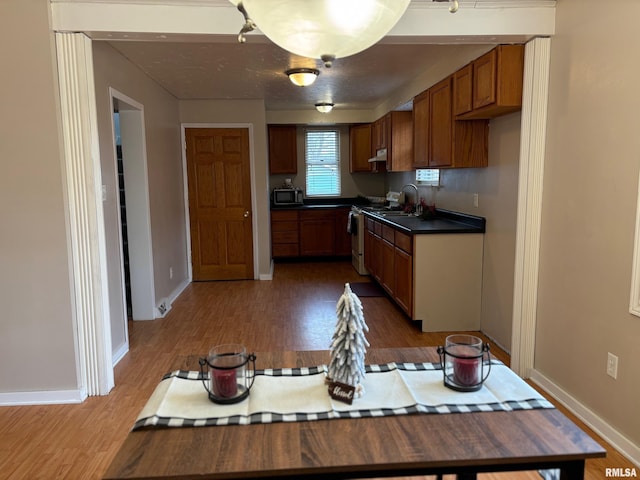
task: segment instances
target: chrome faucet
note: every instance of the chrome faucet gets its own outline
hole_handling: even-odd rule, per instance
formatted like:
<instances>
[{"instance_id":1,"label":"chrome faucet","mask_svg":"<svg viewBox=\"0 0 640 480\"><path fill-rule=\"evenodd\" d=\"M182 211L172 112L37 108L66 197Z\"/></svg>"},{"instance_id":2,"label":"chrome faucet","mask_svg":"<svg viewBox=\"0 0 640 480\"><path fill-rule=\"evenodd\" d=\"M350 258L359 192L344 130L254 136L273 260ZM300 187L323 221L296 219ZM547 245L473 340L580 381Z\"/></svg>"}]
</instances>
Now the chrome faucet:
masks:
<instances>
[{"instance_id":1,"label":"chrome faucet","mask_svg":"<svg viewBox=\"0 0 640 480\"><path fill-rule=\"evenodd\" d=\"M407 187L411 187L415 192L415 200L414 204L415 214L418 215L421 213L420 210L419 194L417 186L414 184L405 184L407 185L403 185L401 189L401 193L404 193L404 189Z\"/></svg>"}]
</instances>

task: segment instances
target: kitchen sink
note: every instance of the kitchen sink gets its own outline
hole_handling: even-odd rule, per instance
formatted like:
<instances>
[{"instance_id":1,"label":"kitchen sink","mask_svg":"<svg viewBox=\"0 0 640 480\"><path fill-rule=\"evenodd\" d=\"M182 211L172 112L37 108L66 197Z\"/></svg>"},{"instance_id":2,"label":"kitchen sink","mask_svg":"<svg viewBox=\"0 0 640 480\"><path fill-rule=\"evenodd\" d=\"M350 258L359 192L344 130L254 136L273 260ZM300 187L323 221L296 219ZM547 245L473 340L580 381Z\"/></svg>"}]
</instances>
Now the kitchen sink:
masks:
<instances>
[{"instance_id":1,"label":"kitchen sink","mask_svg":"<svg viewBox=\"0 0 640 480\"><path fill-rule=\"evenodd\" d=\"M408 217L415 216L415 214L402 211L394 210L387 210L385 211L381 211L371 212L377 215L383 217L397 217L399 216L404 217Z\"/></svg>"}]
</instances>

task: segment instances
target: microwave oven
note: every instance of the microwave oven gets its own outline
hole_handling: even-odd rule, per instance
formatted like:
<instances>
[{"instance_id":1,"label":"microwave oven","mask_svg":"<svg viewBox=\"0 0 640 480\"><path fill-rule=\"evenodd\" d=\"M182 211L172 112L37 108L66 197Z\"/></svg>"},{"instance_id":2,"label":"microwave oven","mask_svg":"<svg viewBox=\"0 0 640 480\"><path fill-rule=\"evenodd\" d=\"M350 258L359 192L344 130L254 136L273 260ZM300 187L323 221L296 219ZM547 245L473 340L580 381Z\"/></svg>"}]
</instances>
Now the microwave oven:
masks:
<instances>
[{"instance_id":1,"label":"microwave oven","mask_svg":"<svg viewBox=\"0 0 640 480\"><path fill-rule=\"evenodd\" d=\"M274 205L303 205L303 193L302 189L298 188L277 188L273 190L272 199Z\"/></svg>"}]
</instances>

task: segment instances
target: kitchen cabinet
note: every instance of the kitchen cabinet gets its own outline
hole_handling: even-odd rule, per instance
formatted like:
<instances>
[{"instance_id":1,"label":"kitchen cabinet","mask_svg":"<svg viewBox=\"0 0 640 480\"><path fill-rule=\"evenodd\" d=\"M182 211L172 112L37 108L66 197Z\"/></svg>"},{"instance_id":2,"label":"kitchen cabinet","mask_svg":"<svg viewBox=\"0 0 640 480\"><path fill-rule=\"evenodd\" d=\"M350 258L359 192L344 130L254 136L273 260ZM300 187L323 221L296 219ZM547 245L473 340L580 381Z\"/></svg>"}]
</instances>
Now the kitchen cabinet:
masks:
<instances>
[{"instance_id":1,"label":"kitchen cabinet","mask_svg":"<svg viewBox=\"0 0 640 480\"><path fill-rule=\"evenodd\" d=\"M273 209L271 213L272 258L279 258L307 256L351 256L351 237L347 232L347 224L350 207L329 207L321 208Z\"/></svg>"},{"instance_id":2,"label":"kitchen cabinet","mask_svg":"<svg viewBox=\"0 0 640 480\"><path fill-rule=\"evenodd\" d=\"M331 209L319 209L317 210L301 210L299 218L300 232L300 252L301 256L327 256L334 255L335 249L335 212Z\"/></svg>"},{"instance_id":3,"label":"kitchen cabinet","mask_svg":"<svg viewBox=\"0 0 640 480\"><path fill-rule=\"evenodd\" d=\"M522 102L522 92L524 61L524 45L500 45L464 67L454 74L454 83L455 97L454 114L457 119L488 119L520 110Z\"/></svg>"},{"instance_id":4,"label":"kitchen cabinet","mask_svg":"<svg viewBox=\"0 0 640 480\"><path fill-rule=\"evenodd\" d=\"M413 118L414 140L414 168L429 168L429 151L430 147L429 143L430 129L430 91L426 90L414 98L413 103Z\"/></svg>"},{"instance_id":5,"label":"kitchen cabinet","mask_svg":"<svg viewBox=\"0 0 640 480\"><path fill-rule=\"evenodd\" d=\"M414 168L447 168L486 167L488 163L488 120L455 120L453 116L453 74L414 98L413 120L414 150Z\"/></svg>"},{"instance_id":6,"label":"kitchen cabinet","mask_svg":"<svg viewBox=\"0 0 640 480\"><path fill-rule=\"evenodd\" d=\"M366 218L366 227L364 248L365 262L365 266L375 280L381 283L382 263L382 255L381 224L379 222Z\"/></svg>"},{"instance_id":7,"label":"kitchen cabinet","mask_svg":"<svg viewBox=\"0 0 640 480\"><path fill-rule=\"evenodd\" d=\"M422 322L422 330L426 332L449 331L474 331L480 329L483 249L483 233L451 233L409 234L386 223L366 218L365 265L375 280L382 286L401 309L414 320Z\"/></svg>"},{"instance_id":8,"label":"kitchen cabinet","mask_svg":"<svg viewBox=\"0 0 640 480\"><path fill-rule=\"evenodd\" d=\"M430 90L430 118L429 122L430 126L430 144L429 167L434 167L451 166L452 162L453 135L452 100L452 79L449 77L433 86Z\"/></svg>"},{"instance_id":9,"label":"kitchen cabinet","mask_svg":"<svg viewBox=\"0 0 640 480\"><path fill-rule=\"evenodd\" d=\"M268 131L269 153L269 170L270 174L297 174L297 131L295 125L268 125Z\"/></svg>"},{"instance_id":10,"label":"kitchen cabinet","mask_svg":"<svg viewBox=\"0 0 640 480\"><path fill-rule=\"evenodd\" d=\"M392 172L409 171L413 170L413 116L411 111L392 111L386 116L388 125L386 146L387 150L387 155L386 170Z\"/></svg>"},{"instance_id":11,"label":"kitchen cabinet","mask_svg":"<svg viewBox=\"0 0 640 480\"><path fill-rule=\"evenodd\" d=\"M372 124L361 124L350 126L350 173L365 172L372 172L372 165L368 160L373 157L372 144Z\"/></svg>"},{"instance_id":12,"label":"kitchen cabinet","mask_svg":"<svg viewBox=\"0 0 640 480\"><path fill-rule=\"evenodd\" d=\"M373 277L399 305L407 315L412 316L413 288L413 272L412 243L411 236L398 231L387 225L383 225L379 222L368 218L366 222L365 251L365 266Z\"/></svg>"},{"instance_id":13,"label":"kitchen cabinet","mask_svg":"<svg viewBox=\"0 0 640 480\"><path fill-rule=\"evenodd\" d=\"M394 234L393 228L385 225L382 226L383 235L381 241L382 258L381 275L381 286L393 297L395 290L395 257Z\"/></svg>"},{"instance_id":14,"label":"kitchen cabinet","mask_svg":"<svg viewBox=\"0 0 640 480\"><path fill-rule=\"evenodd\" d=\"M272 254L273 258L288 257L295 257L299 256L299 239L298 210L271 210L271 217Z\"/></svg>"},{"instance_id":15,"label":"kitchen cabinet","mask_svg":"<svg viewBox=\"0 0 640 480\"><path fill-rule=\"evenodd\" d=\"M399 306L409 315L412 315L413 299L413 267L412 244L412 237L399 231L395 231L394 242L394 258L395 280L394 298Z\"/></svg>"},{"instance_id":16,"label":"kitchen cabinet","mask_svg":"<svg viewBox=\"0 0 640 480\"><path fill-rule=\"evenodd\" d=\"M390 115L388 114L376 120L373 124L373 134L372 145L374 153L378 150L388 148L388 142L390 123Z\"/></svg>"}]
</instances>

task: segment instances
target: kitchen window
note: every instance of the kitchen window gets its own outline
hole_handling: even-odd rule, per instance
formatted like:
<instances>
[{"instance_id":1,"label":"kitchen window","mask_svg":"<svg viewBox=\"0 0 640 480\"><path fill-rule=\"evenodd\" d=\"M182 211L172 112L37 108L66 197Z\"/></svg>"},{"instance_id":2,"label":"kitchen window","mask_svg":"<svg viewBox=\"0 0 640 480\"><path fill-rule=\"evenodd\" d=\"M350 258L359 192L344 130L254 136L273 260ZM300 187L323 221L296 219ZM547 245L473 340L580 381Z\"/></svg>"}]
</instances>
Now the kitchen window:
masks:
<instances>
[{"instance_id":1,"label":"kitchen window","mask_svg":"<svg viewBox=\"0 0 640 480\"><path fill-rule=\"evenodd\" d=\"M310 129L305 131L306 193L306 197L321 196L339 196L341 192L340 171L340 135L338 130L332 129L312 130Z\"/></svg>"},{"instance_id":2,"label":"kitchen window","mask_svg":"<svg viewBox=\"0 0 640 480\"><path fill-rule=\"evenodd\" d=\"M440 186L440 175L439 177L440 169L416 169L416 182L420 185L438 187Z\"/></svg>"}]
</instances>

